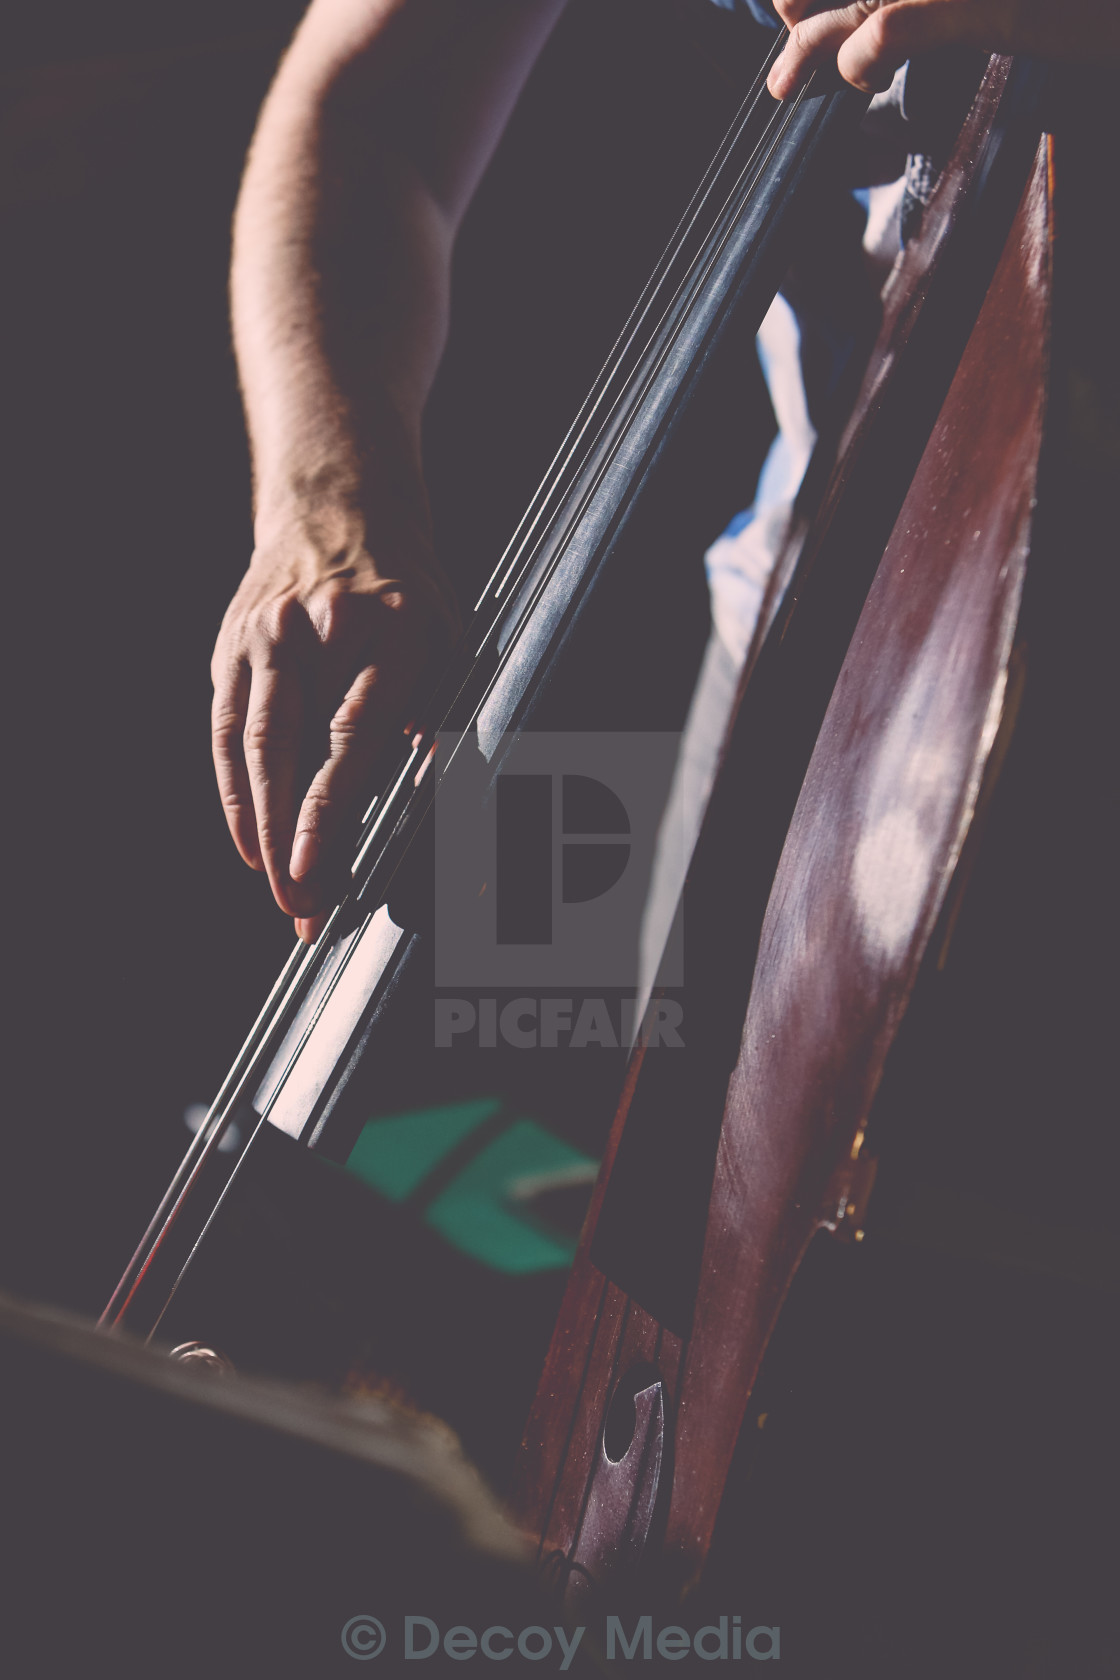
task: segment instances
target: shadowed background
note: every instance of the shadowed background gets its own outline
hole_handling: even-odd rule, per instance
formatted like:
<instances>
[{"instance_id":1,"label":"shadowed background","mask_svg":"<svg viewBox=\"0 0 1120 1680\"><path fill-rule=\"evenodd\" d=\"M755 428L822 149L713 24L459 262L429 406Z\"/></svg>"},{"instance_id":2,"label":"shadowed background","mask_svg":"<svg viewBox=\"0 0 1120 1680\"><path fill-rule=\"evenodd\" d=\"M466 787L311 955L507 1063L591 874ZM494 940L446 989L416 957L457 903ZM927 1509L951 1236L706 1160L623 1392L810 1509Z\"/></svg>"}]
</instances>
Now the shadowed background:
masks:
<instances>
[{"instance_id":1,"label":"shadowed background","mask_svg":"<svg viewBox=\"0 0 1120 1680\"><path fill-rule=\"evenodd\" d=\"M208 741L209 649L250 550L248 467L225 311L228 230L242 159L270 74L303 5L286 0L40 2L9 28L2 94L3 373L7 796L5 1113L0 1162L0 1286L95 1313L103 1305L188 1141L183 1109L211 1098L291 945L290 926L231 848L212 782ZM756 1395L758 1424L738 1471L759 1516L710 1587L712 1614L723 1614L746 1575L759 1620L814 1627L806 1674L887 1671L902 1648L910 1674L1104 1675L1091 1614L1106 1601L1089 1514L1106 1433L1104 1305L1083 1283L1106 1270L1090 1240L1114 1180L1082 1166L1083 1140L1101 1135L1098 1113L1048 1112L1035 1112L1025 1149L1040 1229L1090 1227L1078 1265L975 1267L973 1242L954 1257L943 1192L976 1179L1021 1201L1002 1143L943 1135L954 1114L949 1079L931 1083L923 1137L937 1144L926 1248L867 1244L870 1262L845 1251L803 1284L816 1292L814 1335ZM573 0L463 231L452 341L428 421L429 467L440 547L466 598L495 561L733 110L755 45L708 0ZM643 699L644 728L678 728L707 625L699 543L643 626L666 652L658 695ZM765 406L752 365L738 371L751 390L706 459L714 535L749 495ZM987 1628L983 1650L954 1641L975 1600ZM1092 871L1081 870L1082 907L1092 916ZM975 1218L992 1247L990 1206Z\"/></svg>"}]
</instances>

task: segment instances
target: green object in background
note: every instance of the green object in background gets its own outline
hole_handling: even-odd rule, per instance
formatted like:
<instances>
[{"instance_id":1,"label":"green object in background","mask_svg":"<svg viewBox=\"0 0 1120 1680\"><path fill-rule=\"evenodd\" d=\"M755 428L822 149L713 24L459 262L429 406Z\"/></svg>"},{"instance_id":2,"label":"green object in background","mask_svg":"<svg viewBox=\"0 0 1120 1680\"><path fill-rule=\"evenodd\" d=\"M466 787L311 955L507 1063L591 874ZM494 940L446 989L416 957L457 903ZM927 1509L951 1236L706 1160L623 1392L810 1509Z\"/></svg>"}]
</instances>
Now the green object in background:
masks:
<instances>
[{"instance_id":1,"label":"green object in background","mask_svg":"<svg viewBox=\"0 0 1120 1680\"><path fill-rule=\"evenodd\" d=\"M367 1121L346 1163L346 1170L394 1202L408 1200L451 1150L460 1144L478 1125L498 1114L502 1106L500 1099L488 1098Z\"/></svg>"},{"instance_id":2,"label":"green object in background","mask_svg":"<svg viewBox=\"0 0 1120 1680\"><path fill-rule=\"evenodd\" d=\"M575 1255L576 1238L539 1220L524 1199L525 1186L591 1182L598 1164L530 1119L511 1114L505 1119L501 1099L487 1098L368 1121L346 1163L346 1171L395 1202L416 1201L418 1216L455 1248L492 1269L513 1275L567 1268Z\"/></svg>"}]
</instances>

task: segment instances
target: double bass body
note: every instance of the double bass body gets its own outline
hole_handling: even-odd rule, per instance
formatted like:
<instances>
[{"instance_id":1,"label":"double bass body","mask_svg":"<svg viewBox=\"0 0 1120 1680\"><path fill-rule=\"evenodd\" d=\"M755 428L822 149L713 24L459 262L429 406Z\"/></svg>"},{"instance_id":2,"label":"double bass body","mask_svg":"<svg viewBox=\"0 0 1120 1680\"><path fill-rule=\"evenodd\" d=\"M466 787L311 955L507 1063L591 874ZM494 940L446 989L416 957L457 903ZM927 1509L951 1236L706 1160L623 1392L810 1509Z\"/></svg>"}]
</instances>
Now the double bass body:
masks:
<instances>
[{"instance_id":1,"label":"double bass body","mask_svg":"<svg viewBox=\"0 0 1120 1680\"><path fill-rule=\"evenodd\" d=\"M884 328L830 486L808 534L782 622L744 686L686 891L692 1037L681 1058L637 1054L525 1440L520 1497L523 1522L539 1539L541 1564L575 1610L649 1593L675 1600L695 1586L707 1556L745 1412L777 1317L813 1235L823 1228L858 1241L874 1168L867 1139L877 1088L920 971L943 957L978 836L1029 678L1022 614L1028 563L1048 564L1037 516L1051 372L1053 148L1034 126L1022 68L994 59L920 238L893 278ZM936 412L927 439L905 433ZM952 354L949 390L938 383Z\"/></svg>"},{"instance_id":2,"label":"double bass body","mask_svg":"<svg viewBox=\"0 0 1120 1680\"><path fill-rule=\"evenodd\" d=\"M682 1052L635 1052L520 1454L515 1509L572 1618L652 1592L672 1604L693 1590L705 1566L748 1406L792 1280L819 1230L860 1238L873 1172L877 1100L911 995L920 994L955 928L984 812L999 809L999 776L1038 660L1026 626L1044 616L1054 543L1044 498L1052 485L1053 257L1056 145L1043 138L1031 67L993 58L920 235L890 283L884 325L832 476L796 541L799 557L771 633L753 650L685 893L689 1032ZM296 1147L343 1160L401 998L430 996L413 928L371 963L369 989L338 1029L323 1075L289 1126L280 1176L296 1179ZM323 946L323 966L285 1018L237 1077L262 1139L291 1045L307 1046L330 1004L336 979L383 914L374 876L358 884ZM602 574L616 528L641 526L625 496L649 484L674 415L668 393L619 504L600 507L582 558L589 579ZM210 1335L197 1279L222 1264L221 1229L208 1218L159 1332L178 1340ZM540 617L529 640L547 679L586 603L577 591ZM754 257L746 288L753 304L777 279L778 246ZM124 1313L157 1265L163 1228L120 1297ZM689 380L719 346L714 315L692 344ZM506 725L534 724L539 696L513 694ZM212 1149L235 1108L218 1105L201 1149ZM577 476L556 492L561 512L585 490Z\"/></svg>"}]
</instances>

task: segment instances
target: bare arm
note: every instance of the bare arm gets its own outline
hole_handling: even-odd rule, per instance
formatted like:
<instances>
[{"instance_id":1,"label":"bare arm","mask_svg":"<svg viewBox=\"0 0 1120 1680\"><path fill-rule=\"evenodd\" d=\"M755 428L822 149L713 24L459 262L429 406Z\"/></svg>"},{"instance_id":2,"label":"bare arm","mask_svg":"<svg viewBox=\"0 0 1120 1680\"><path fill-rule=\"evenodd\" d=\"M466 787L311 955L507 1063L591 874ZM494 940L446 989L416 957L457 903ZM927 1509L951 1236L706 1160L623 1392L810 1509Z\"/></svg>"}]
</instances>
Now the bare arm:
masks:
<instances>
[{"instance_id":1,"label":"bare arm","mask_svg":"<svg viewBox=\"0 0 1120 1680\"><path fill-rule=\"evenodd\" d=\"M275 79L254 138L235 220L232 289L234 336L254 462L255 546L248 572L224 619L213 659L215 767L230 829L245 862L267 871L276 900L307 936L330 898L329 851L391 733L401 727L415 680L455 619L451 594L433 558L420 457L420 422L446 336L451 247L460 219L563 0L314 0Z\"/></svg>"}]
</instances>

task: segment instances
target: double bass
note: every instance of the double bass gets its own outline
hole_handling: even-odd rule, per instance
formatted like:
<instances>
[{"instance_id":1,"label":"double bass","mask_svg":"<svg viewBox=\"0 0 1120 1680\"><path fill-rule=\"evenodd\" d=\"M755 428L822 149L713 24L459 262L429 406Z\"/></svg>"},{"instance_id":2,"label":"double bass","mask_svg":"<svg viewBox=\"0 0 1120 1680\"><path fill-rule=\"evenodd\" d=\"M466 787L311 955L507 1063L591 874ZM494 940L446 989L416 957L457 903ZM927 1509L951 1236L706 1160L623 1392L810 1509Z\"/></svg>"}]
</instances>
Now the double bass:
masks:
<instances>
[{"instance_id":1,"label":"double bass","mask_svg":"<svg viewBox=\"0 0 1120 1680\"><path fill-rule=\"evenodd\" d=\"M690 948L711 982L685 1053L673 1060L637 1048L526 1438L516 1505L571 1610L655 1583L677 1601L700 1577L740 1427L777 1313L814 1229L860 1230L871 1177L863 1152L874 1094L918 972L955 914L949 884L968 868L974 815L986 805L1025 687L1017 628L1035 530L1048 372L1051 162L1030 67L993 61L920 239L896 274L885 327L835 474L790 559L788 584L752 657L686 893ZM360 1083L424 949L423 914L392 913L422 848L435 778L423 772L436 734L461 739L486 762L481 797L495 784L509 739L540 716L574 633L670 455L674 437L727 331L754 329L785 270L798 220L811 216L830 148L861 116L858 98L821 80L776 113L750 99L494 578L405 758L370 805L348 891L311 953L294 952L115 1295L106 1318L173 1341L213 1335L190 1291L221 1238L221 1222L277 1132L313 1156L345 1159L365 1100ZM236 1124L248 1139L231 1166L218 1147Z\"/></svg>"},{"instance_id":2,"label":"double bass","mask_svg":"<svg viewBox=\"0 0 1120 1680\"><path fill-rule=\"evenodd\" d=\"M1073 806L1044 816L1056 748L1079 760L1082 812L1100 800L1094 757L1105 706L1098 675L1074 677L1070 662L1079 591L1100 597L1089 556L1110 528L1103 438L1069 413L1083 380L1068 319L1079 283L1055 236L1077 226L1078 192L1059 170L1087 165L1074 135L1045 133L1044 83L1033 65L993 58L923 222L886 286L884 323L819 507L796 536L797 560L776 625L749 661L683 898L692 954L715 979L682 1057L653 1059L637 1047L525 1439L517 1505L545 1573L574 1618L629 1606L625 1651L657 1631L638 1611L690 1604L709 1623L706 1659L722 1654L729 1604L701 1588L714 1537L729 1528L725 1489L739 1457L735 1497L751 1503L750 1460L778 1388L763 1362L804 1260L820 1285L820 1240L862 1245L880 1148L929 1102L928 1086L964 1112L925 1115L953 1169L986 1140L967 1134L980 1106L1019 1103L1020 1137L1004 1124L1002 1149L1036 1148L1023 1075L1009 1060L1034 1030L1055 1035L1056 993L1069 988L1082 1008L1094 982L1061 962L1086 951L1043 896L1067 897ZM837 1493L805 1507L834 1525L834 1555L860 1501L859 1417L846 1411L853 1439L823 1466ZM881 1654L837 1619L821 1645L802 1639L799 1672L867 1672ZM898 1588L915 1565L884 1566L883 1538L863 1531L866 1556L830 1560L836 1602L857 1599L869 1567ZM969 1551L967 1507L926 1515L938 1543L917 1553L947 1595L959 1577L945 1550ZM950 1635L935 1629L923 1662L964 1654L965 1673L991 1671L968 1644L983 1615L958 1608ZM1100 1101L1101 1069L1050 1040L1066 1103ZM842 1349L817 1317L831 1356L799 1369L800 1381L852 1380ZM933 1411L948 1440L923 1447L949 1477L959 1432ZM739 1554L738 1592L750 1585L749 1556L764 1581L765 1532ZM990 1042L965 1046L962 1007L987 1011ZM938 1176L951 1223L956 1185L944 1169ZM1022 1580L1013 1615L1025 1621L1032 1587ZM752 1656L779 1656L776 1628ZM884 1644L901 1629L888 1612L878 1628ZM816 1311L838 1312L835 1282ZM951 1390L961 1373L928 1366Z\"/></svg>"}]
</instances>

